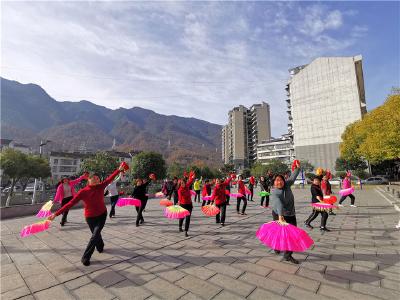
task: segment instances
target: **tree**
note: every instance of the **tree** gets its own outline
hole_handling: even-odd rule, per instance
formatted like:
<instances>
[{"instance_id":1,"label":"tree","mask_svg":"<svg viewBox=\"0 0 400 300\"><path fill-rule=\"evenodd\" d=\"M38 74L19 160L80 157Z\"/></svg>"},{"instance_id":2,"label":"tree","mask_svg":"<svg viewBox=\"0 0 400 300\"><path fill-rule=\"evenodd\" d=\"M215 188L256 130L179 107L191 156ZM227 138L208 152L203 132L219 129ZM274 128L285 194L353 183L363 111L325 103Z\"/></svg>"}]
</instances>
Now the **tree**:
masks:
<instances>
[{"instance_id":1,"label":"tree","mask_svg":"<svg viewBox=\"0 0 400 300\"><path fill-rule=\"evenodd\" d=\"M182 177L183 174L185 169L183 166L176 162L174 162L168 166L167 173L168 177L171 178L177 177L178 178Z\"/></svg>"},{"instance_id":2,"label":"tree","mask_svg":"<svg viewBox=\"0 0 400 300\"><path fill-rule=\"evenodd\" d=\"M400 127L400 94L394 94L388 96L384 104L366 114L363 119L348 125L342 136L343 141L340 146L341 157L347 160L358 158L359 159L363 158L374 164L387 160L396 160L400 159L400 141L399 137Z\"/></svg>"},{"instance_id":3,"label":"tree","mask_svg":"<svg viewBox=\"0 0 400 300\"><path fill-rule=\"evenodd\" d=\"M117 158L112 156L106 152L102 151L101 152L97 152L94 156L84 159L81 169L83 171L93 172L97 174L99 174L100 178L103 180L114 171L115 171L119 164Z\"/></svg>"},{"instance_id":4,"label":"tree","mask_svg":"<svg viewBox=\"0 0 400 300\"><path fill-rule=\"evenodd\" d=\"M336 159L335 168L338 171L343 171L350 170L359 171L367 169L368 166L367 165L365 161L361 159L355 157L347 160L341 157L340 157Z\"/></svg>"},{"instance_id":5,"label":"tree","mask_svg":"<svg viewBox=\"0 0 400 300\"><path fill-rule=\"evenodd\" d=\"M269 160L265 165L267 170L271 170L273 174L284 174L290 171L289 167L283 162L277 159L271 159L273 160Z\"/></svg>"},{"instance_id":6,"label":"tree","mask_svg":"<svg viewBox=\"0 0 400 300\"><path fill-rule=\"evenodd\" d=\"M243 178L247 178L251 176L251 170L247 168L243 169L243 170L241 174L243 177Z\"/></svg>"},{"instance_id":7,"label":"tree","mask_svg":"<svg viewBox=\"0 0 400 300\"><path fill-rule=\"evenodd\" d=\"M300 163L301 169L302 169L306 172L311 172L313 171L315 167L307 160L301 160Z\"/></svg>"},{"instance_id":8,"label":"tree","mask_svg":"<svg viewBox=\"0 0 400 300\"><path fill-rule=\"evenodd\" d=\"M253 166L251 170L251 174L256 177L265 176L267 176L266 175L268 171L268 166L261 163L260 162L256 162Z\"/></svg>"},{"instance_id":9,"label":"tree","mask_svg":"<svg viewBox=\"0 0 400 300\"><path fill-rule=\"evenodd\" d=\"M233 164L224 164L221 168L220 170L222 174L227 175L235 171L235 168Z\"/></svg>"},{"instance_id":10,"label":"tree","mask_svg":"<svg viewBox=\"0 0 400 300\"><path fill-rule=\"evenodd\" d=\"M26 186L31 178L46 178L51 176L51 171L49 163L47 160L38 156L32 155L27 155L26 158L26 170L24 174L20 179L23 188L24 190Z\"/></svg>"},{"instance_id":11,"label":"tree","mask_svg":"<svg viewBox=\"0 0 400 300\"><path fill-rule=\"evenodd\" d=\"M156 177L160 179L165 178L167 170L166 167L166 163L161 154L154 152L140 152L134 159L132 165L132 169L131 171L134 178L148 178L150 173L155 173Z\"/></svg>"}]
</instances>

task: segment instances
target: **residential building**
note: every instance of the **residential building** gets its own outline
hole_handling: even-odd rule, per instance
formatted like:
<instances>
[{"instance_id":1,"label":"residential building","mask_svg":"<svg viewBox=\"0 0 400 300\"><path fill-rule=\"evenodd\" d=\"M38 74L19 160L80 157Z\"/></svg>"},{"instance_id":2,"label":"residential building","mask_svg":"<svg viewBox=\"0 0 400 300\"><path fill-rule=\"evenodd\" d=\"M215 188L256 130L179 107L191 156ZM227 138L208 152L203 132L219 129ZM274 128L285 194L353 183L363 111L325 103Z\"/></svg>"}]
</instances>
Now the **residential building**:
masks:
<instances>
[{"instance_id":1,"label":"residential building","mask_svg":"<svg viewBox=\"0 0 400 300\"><path fill-rule=\"evenodd\" d=\"M222 158L225 164L233 164L237 170L241 170L250 167L257 158L257 145L260 140L269 140L271 136L270 115L270 108L268 104L264 102L260 104L255 104L248 108L242 105L234 108L228 113L229 119L227 125L222 128L222 143L223 149L222 154Z\"/></svg>"},{"instance_id":2,"label":"residential building","mask_svg":"<svg viewBox=\"0 0 400 300\"><path fill-rule=\"evenodd\" d=\"M287 95L287 110L289 117L288 131L293 138L294 148L296 159L307 160L316 167L320 167L334 169L336 160L339 156L339 145L341 141L341 137L347 125L362 118L366 111L366 107L362 63L362 56L358 55L353 57L321 57L316 59L309 64L289 70L291 76L286 87Z\"/></svg>"},{"instance_id":3,"label":"residential building","mask_svg":"<svg viewBox=\"0 0 400 300\"><path fill-rule=\"evenodd\" d=\"M267 164L271 160L279 160L289 165L293 159L294 155L294 150L290 134L286 134L278 138L272 138L267 141L260 142L257 146L257 161L263 164Z\"/></svg>"}]
</instances>

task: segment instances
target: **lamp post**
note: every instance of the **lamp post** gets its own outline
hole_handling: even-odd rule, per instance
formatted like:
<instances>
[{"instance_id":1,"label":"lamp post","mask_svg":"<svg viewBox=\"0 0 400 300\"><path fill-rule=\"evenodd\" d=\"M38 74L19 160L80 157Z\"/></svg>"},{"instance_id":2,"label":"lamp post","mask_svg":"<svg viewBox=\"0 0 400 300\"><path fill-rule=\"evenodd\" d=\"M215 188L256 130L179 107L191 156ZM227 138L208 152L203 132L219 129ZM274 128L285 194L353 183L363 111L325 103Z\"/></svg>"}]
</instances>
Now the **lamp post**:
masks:
<instances>
[{"instance_id":1,"label":"lamp post","mask_svg":"<svg viewBox=\"0 0 400 300\"><path fill-rule=\"evenodd\" d=\"M52 142L49 140L43 141L41 140L39 147L39 156L41 159L42 155L42 147L46 145L47 143ZM35 204L36 191L37 183L37 179L35 178L33 191L32 200L32 204ZM40 183L41 181L41 176L39 179ZM42 186L43 188L43 185Z\"/></svg>"}]
</instances>

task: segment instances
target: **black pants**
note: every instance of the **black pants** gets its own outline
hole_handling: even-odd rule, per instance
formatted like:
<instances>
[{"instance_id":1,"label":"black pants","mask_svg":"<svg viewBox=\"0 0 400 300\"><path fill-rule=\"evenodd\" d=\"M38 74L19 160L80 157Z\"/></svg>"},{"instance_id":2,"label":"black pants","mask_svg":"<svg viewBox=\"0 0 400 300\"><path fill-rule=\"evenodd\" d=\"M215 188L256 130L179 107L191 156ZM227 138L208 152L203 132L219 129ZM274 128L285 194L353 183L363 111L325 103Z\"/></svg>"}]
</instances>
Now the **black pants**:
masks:
<instances>
[{"instance_id":1,"label":"black pants","mask_svg":"<svg viewBox=\"0 0 400 300\"><path fill-rule=\"evenodd\" d=\"M83 260L90 261L90 259L95 249L95 248L100 252L102 252L104 248L104 243L102 239L101 232L105 224L107 216L107 212L105 212L105 213L99 216L86 218L86 221L92 233L92 235L87 246L82 258Z\"/></svg>"},{"instance_id":2,"label":"black pants","mask_svg":"<svg viewBox=\"0 0 400 300\"><path fill-rule=\"evenodd\" d=\"M311 222L320 214L321 214L321 223L320 227L325 229L328 217L328 212L324 211L320 211L313 209L312 213L311 214L305 222L306 224L310 225Z\"/></svg>"},{"instance_id":3,"label":"black pants","mask_svg":"<svg viewBox=\"0 0 400 300\"><path fill-rule=\"evenodd\" d=\"M178 194L174 192L173 195L174 206L175 205L177 205L178 201Z\"/></svg>"},{"instance_id":4,"label":"black pants","mask_svg":"<svg viewBox=\"0 0 400 300\"><path fill-rule=\"evenodd\" d=\"M290 224L296 226L297 226L297 220L295 215L293 216L284 216L285 221ZM285 251L284 256L286 258L290 257L291 256L293 252L291 251ZM272 212L272 216L275 221L279 219L279 217L273 210Z\"/></svg>"},{"instance_id":5,"label":"black pants","mask_svg":"<svg viewBox=\"0 0 400 300\"><path fill-rule=\"evenodd\" d=\"M354 205L355 201L355 198L353 194L350 194L346 196L342 196L339 202L340 205L347 197L350 197L351 201L351 205Z\"/></svg>"},{"instance_id":6,"label":"black pants","mask_svg":"<svg viewBox=\"0 0 400 300\"><path fill-rule=\"evenodd\" d=\"M246 196L241 197L237 198L237 212L239 213L240 209L240 205L242 199L243 200L243 204L242 213L245 213L246 208L247 204L247 201Z\"/></svg>"},{"instance_id":7,"label":"black pants","mask_svg":"<svg viewBox=\"0 0 400 300\"><path fill-rule=\"evenodd\" d=\"M65 210L63 213L61 221L61 224L64 225L67 221L67 217L69 210ZM69 202L73 197L71 196L69 197L63 198L61 204L61 206L63 206Z\"/></svg>"},{"instance_id":8,"label":"black pants","mask_svg":"<svg viewBox=\"0 0 400 300\"><path fill-rule=\"evenodd\" d=\"M208 200L203 200L202 205L203 206L207 205L205 204L210 205L212 201L210 200L206 201Z\"/></svg>"},{"instance_id":9,"label":"black pants","mask_svg":"<svg viewBox=\"0 0 400 300\"><path fill-rule=\"evenodd\" d=\"M195 203L197 199L198 202L200 202L200 190L195 190L196 194L194 200Z\"/></svg>"},{"instance_id":10,"label":"black pants","mask_svg":"<svg viewBox=\"0 0 400 300\"><path fill-rule=\"evenodd\" d=\"M262 207L265 199L265 206L268 207L269 205L269 196L262 196L261 199L261 205Z\"/></svg>"},{"instance_id":11,"label":"black pants","mask_svg":"<svg viewBox=\"0 0 400 300\"><path fill-rule=\"evenodd\" d=\"M216 216L216 222L219 223L225 223L226 211L226 203L223 204L217 205L216 205L220 210L220 214L219 212Z\"/></svg>"},{"instance_id":12,"label":"black pants","mask_svg":"<svg viewBox=\"0 0 400 300\"><path fill-rule=\"evenodd\" d=\"M191 204L181 204L180 206L186 209L190 212L190 215L189 215L184 218L179 219L179 228L182 228L184 219L185 219L185 231L187 232L189 230L191 214L192 213L193 205Z\"/></svg>"},{"instance_id":13,"label":"black pants","mask_svg":"<svg viewBox=\"0 0 400 300\"><path fill-rule=\"evenodd\" d=\"M254 186L253 185L249 185L250 194L246 197L249 197L247 198L249 201L253 201L254 190Z\"/></svg>"},{"instance_id":14,"label":"black pants","mask_svg":"<svg viewBox=\"0 0 400 300\"><path fill-rule=\"evenodd\" d=\"M114 195L116 196L112 196L110 197L111 207L109 216L111 216L109 217L115 216L115 207L119 197L118 195Z\"/></svg>"},{"instance_id":15,"label":"black pants","mask_svg":"<svg viewBox=\"0 0 400 300\"><path fill-rule=\"evenodd\" d=\"M226 195L226 204L229 205L230 197L229 195Z\"/></svg>"},{"instance_id":16,"label":"black pants","mask_svg":"<svg viewBox=\"0 0 400 300\"><path fill-rule=\"evenodd\" d=\"M137 212L136 225L139 225L139 222L144 222L143 214L143 210L144 210L147 204L147 199L144 200L140 199L141 203L141 206L139 207L135 207Z\"/></svg>"}]
</instances>

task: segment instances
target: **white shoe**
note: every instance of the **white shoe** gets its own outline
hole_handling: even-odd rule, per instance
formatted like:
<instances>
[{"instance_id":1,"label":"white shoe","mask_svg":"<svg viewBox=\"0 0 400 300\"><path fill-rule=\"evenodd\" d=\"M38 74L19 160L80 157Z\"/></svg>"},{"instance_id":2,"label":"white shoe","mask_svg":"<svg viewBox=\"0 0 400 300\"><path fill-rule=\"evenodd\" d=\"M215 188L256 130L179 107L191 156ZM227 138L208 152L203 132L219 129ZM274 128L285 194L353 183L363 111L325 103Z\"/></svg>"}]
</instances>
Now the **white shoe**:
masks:
<instances>
[{"instance_id":1,"label":"white shoe","mask_svg":"<svg viewBox=\"0 0 400 300\"><path fill-rule=\"evenodd\" d=\"M340 207L344 207L344 205L340 204L337 205Z\"/></svg>"},{"instance_id":2,"label":"white shoe","mask_svg":"<svg viewBox=\"0 0 400 300\"><path fill-rule=\"evenodd\" d=\"M358 207L355 205L350 205L350 207Z\"/></svg>"}]
</instances>

